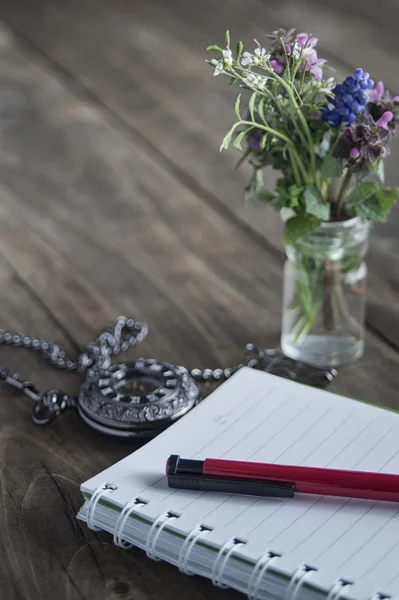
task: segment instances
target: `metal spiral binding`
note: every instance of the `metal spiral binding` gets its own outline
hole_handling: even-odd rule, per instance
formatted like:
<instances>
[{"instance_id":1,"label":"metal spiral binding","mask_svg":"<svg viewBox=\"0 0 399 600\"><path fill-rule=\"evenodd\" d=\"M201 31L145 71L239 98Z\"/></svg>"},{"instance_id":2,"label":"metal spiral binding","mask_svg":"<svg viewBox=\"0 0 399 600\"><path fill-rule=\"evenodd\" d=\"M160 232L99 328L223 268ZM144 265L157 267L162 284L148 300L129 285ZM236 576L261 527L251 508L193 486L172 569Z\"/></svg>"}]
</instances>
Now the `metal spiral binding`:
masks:
<instances>
[{"instance_id":1,"label":"metal spiral binding","mask_svg":"<svg viewBox=\"0 0 399 600\"><path fill-rule=\"evenodd\" d=\"M88 501L87 510L87 524L89 528L95 531L100 531L101 529L94 524L95 509L101 497L106 494L117 489L117 486L104 482L94 491L92 495Z\"/></svg>"},{"instance_id":2,"label":"metal spiral binding","mask_svg":"<svg viewBox=\"0 0 399 600\"><path fill-rule=\"evenodd\" d=\"M248 600L258 600L262 581L268 569L282 556L268 549L259 558L253 568L249 578L247 596ZM219 550L213 566L211 578L213 584L218 587L224 589L229 587L223 583L223 575L230 558L238 546L244 546L246 542L235 537L226 541ZM161 560L155 553L158 540L165 526L172 520L177 520L181 516L171 511L168 511L159 515L152 524L148 533L145 548L147 556L156 562ZM123 531L128 518L137 509L148 504L147 500L137 497L125 504L116 522L113 539L115 544L124 549L132 548L133 544L123 539ZM180 551L178 559L178 567L181 572L187 575L195 574L188 569L188 563L191 552L200 537L212 531L210 527L200 524L193 528L186 537ZM291 578L285 593L285 600L298 600L298 596L302 586L318 569L302 564L296 569ZM117 489L116 485L105 482L96 488L87 503L87 524L90 529L97 531L101 529L94 524L95 511L98 503L103 496ZM341 600L342 593L352 586L353 582L341 578L334 581L325 600ZM371 596L369 600L389 600L391 596L377 592Z\"/></svg>"},{"instance_id":3,"label":"metal spiral binding","mask_svg":"<svg viewBox=\"0 0 399 600\"><path fill-rule=\"evenodd\" d=\"M280 555L274 553L270 551L268 551L261 555L254 567L250 576L248 584L248 590L247 594L248 600L256 600L263 577L266 573L268 569L274 562L280 558Z\"/></svg>"},{"instance_id":4,"label":"metal spiral binding","mask_svg":"<svg viewBox=\"0 0 399 600\"><path fill-rule=\"evenodd\" d=\"M179 570L183 573L190 576L196 574L188 569L188 563L190 555L195 546L195 545L199 538L213 530L203 525L198 525L193 528L186 538L183 544L179 554L178 565Z\"/></svg>"},{"instance_id":5,"label":"metal spiral binding","mask_svg":"<svg viewBox=\"0 0 399 600\"><path fill-rule=\"evenodd\" d=\"M114 544L123 549L129 549L135 545L123 539L123 531L129 517L139 508L145 506L148 502L136 497L125 504L119 516L115 525L115 530L113 536L113 540Z\"/></svg>"},{"instance_id":6,"label":"metal spiral binding","mask_svg":"<svg viewBox=\"0 0 399 600\"><path fill-rule=\"evenodd\" d=\"M155 555L155 551L157 542L160 535L166 524L171 520L175 520L180 517L170 511L165 512L167 513L163 513L156 518L151 527L148 534L146 544L146 553L149 558L156 561L160 561L162 559Z\"/></svg>"},{"instance_id":7,"label":"metal spiral binding","mask_svg":"<svg viewBox=\"0 0 399 600\"><path fill-rule=\"evenodd\" d=\"M342 579L339 579L333 583L333 585L330 590L326 600L339 600L342 592L347 588L351 586L353 584L350 582L346 581Z\"/></svg>"},{"instance_id":8,"label":"metal spiral binding","mask_svg":"<svg viewBox=\"0 0 399 600\"><path fill-rule=\"evenodd\" d=\"M224 571L227 565L228 560L236 548L240 545L245 545L246 542L233 538L228 540L220 549L215 560L212 571L212 581L213 585L223 589L227 589L229 587L227 585L223 584L222 580Z\"/></svg>"},{"instance_id":9,"label":"metal spiral binding","mask_svg":"<svg viewBox=\"0 0 399 600\"><path fill-rule=\"evenodd\" d=\"M316 571L316 569L308 567L307 565L301 565L294 573L287 588L285 596L285 600L297 600L298 594L302 585L306 579Z\"/></svg>"}]
</instances>

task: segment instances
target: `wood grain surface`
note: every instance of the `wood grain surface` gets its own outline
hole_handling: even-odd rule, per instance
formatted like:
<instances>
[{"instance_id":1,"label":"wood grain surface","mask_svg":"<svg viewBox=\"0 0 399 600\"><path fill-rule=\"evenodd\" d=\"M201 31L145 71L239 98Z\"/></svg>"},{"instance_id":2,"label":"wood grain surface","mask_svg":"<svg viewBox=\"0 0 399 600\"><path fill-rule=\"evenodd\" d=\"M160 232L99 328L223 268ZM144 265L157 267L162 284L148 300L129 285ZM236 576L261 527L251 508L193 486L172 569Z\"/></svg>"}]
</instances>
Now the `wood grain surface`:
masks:
<instances>
[{"instance_id":1,"label":"wood grain surface","mask_svg":"<svg viewBox=\"0 0 399 600\"><path fill-rule=\"evenodd\" d=\"M218 154L221 135L232 119L231 90L211 76L204 63L204 46L221 38L226 27L247 40L295 18L301 30L315 12L313 1L290 2L266 3L259 0L189 3L183 0L138 2L95 0L4 0L0 7L0 231L0 327L51 338L73 355L121 312L147 321L151 332L143 348L134 352L191 366L229 366L241 361L244 344L250 341L267 348L278 345L283 256L276 215L259 205L243 211L240 207L245 171L234 171L235 153ZM74 518L81 503L79 483L129 453L134 448L97 436L71 411L49 427L37 428L30 422L30 402L2 385L0 392L0 556L0 599L145 600L239 598L234 592L217 590L206 580L184 577L167 564L150 562L141 551L115 549L109 536L91 532ZM390 223L374 231L370 257L367 350L363 361L341 371L331 390L398 409L399 319L398 210ZM46 389L57 387L76 393L80 377L51 370L36 354L0 347L0 362ZM359 63L360 57L351 53L350 32L341 31L335 42L330 28L342 22L341 5L330 0L317 9L324 13L310 26L324 38L326 54L343 73ZM362 66L379 69L368 35L381 55L397 59L399 48L390 22L386 39L366 2L362 12ZM399 90L395 72L382 72L395 92ZM394 161L388 171L390 182L399 183ZM321 16L331 13L335 16L329 27Z\"/></svg>"}]
</instances>

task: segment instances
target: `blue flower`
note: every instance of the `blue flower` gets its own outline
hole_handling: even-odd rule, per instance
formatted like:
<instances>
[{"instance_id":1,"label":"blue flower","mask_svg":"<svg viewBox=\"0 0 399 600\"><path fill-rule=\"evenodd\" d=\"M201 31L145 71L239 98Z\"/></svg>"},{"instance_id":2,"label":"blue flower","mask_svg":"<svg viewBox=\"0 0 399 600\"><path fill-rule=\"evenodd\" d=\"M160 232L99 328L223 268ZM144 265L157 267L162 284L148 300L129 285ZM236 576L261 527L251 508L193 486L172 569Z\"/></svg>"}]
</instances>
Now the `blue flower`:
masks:
<instances>
[{"instance_id":1,"label":"blue flower","mask_svg":"<svg viewBox=\"0 0 399 600\"><path fill-rule=\"evenodd\" d=\"M333 96L330 100L328 105L322 112L321 118L333 127L339 127L342 123L349 124L353 123L357 114L363 112L368 101L368 90L372 88L374 83L370 78L369 74L358 67L352 76L348 76L342 84L337 84L333 90Z\"/></svg>"}]
</instances>

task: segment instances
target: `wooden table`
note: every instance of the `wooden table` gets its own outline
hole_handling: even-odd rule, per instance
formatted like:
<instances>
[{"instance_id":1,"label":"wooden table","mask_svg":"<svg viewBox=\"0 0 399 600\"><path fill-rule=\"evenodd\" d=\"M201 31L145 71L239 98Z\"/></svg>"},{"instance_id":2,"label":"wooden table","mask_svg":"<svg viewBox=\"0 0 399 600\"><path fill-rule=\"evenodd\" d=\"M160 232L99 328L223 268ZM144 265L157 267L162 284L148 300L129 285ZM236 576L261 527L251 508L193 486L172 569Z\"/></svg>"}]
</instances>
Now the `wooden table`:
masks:
<instances>
[{"instance_id":1,"label":"wooden table","mask_svg":"<svg viewBox=\"0 0 399 600\"><path fill-rule=\"evenodd\" d=\"M283 254L278 216L261 205L242 209L241 196L247 170L233 170L238 155L233 151L219 155L220 138L234 118L232 99L236 92L210 73L204 62L206 44L222 41L225 28L247 41L283 24L318 34L323 40L321 53L337 68L339 77L357 65L380 75L394 92L399 93L397 24L399 9L393 0L381 0L378 12L371 0L326 0L246 0L188 2L184 0L135 2L130 0L3 0L0 10L0 280L1 327L49 338L73 354L121 312L147 321L152 329L141 354L193 366L228 366L240 362L246 341L273 348L279 339ZM43 429L31 424L31 402L2 385L0 403L1 426L0 597L6 599L46 599L206 600L239 597L213 588L208 581L181 576L175 568L149 561L140 550L123 551L113 546L109 535L92 533L74 518L81 503L79 483L129 453L131 448L103 438L88 429L72 411ZM372 236L367 317L367 353L360 363L341 371L331 390L397 408L399 372L399 245L399 207L388 224L376 228ZM55 386L76 393L80 378L52 370L36 355L0 347L0 362L39 384L42 390ZM388 166L388 182L398 184L399 142Z\"/></svg>"}]
</instances>

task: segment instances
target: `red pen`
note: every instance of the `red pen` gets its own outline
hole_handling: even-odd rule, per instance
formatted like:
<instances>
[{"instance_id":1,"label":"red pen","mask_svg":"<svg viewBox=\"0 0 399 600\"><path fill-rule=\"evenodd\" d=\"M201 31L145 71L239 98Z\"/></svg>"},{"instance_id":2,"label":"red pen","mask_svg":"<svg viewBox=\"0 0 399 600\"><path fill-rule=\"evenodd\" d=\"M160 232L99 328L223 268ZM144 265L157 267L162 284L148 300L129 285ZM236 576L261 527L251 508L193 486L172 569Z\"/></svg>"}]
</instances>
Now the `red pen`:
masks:
<instances>
[{"instance_id":1,"label":"red pen","mask_svg":"<svg viewBox=\"0 0 399 600\"><path fill-rule=\"evenodd\" d=\"M399 502L399 475L360 471L354 471L323 468L225 460L208 458L204 460L184 459L172 454L167 463L167 474L170 487L185 489L196 489L204 491L214 491L255 495L289 497L297 493L314 494Z\"/></svg>"}]
</instances>

